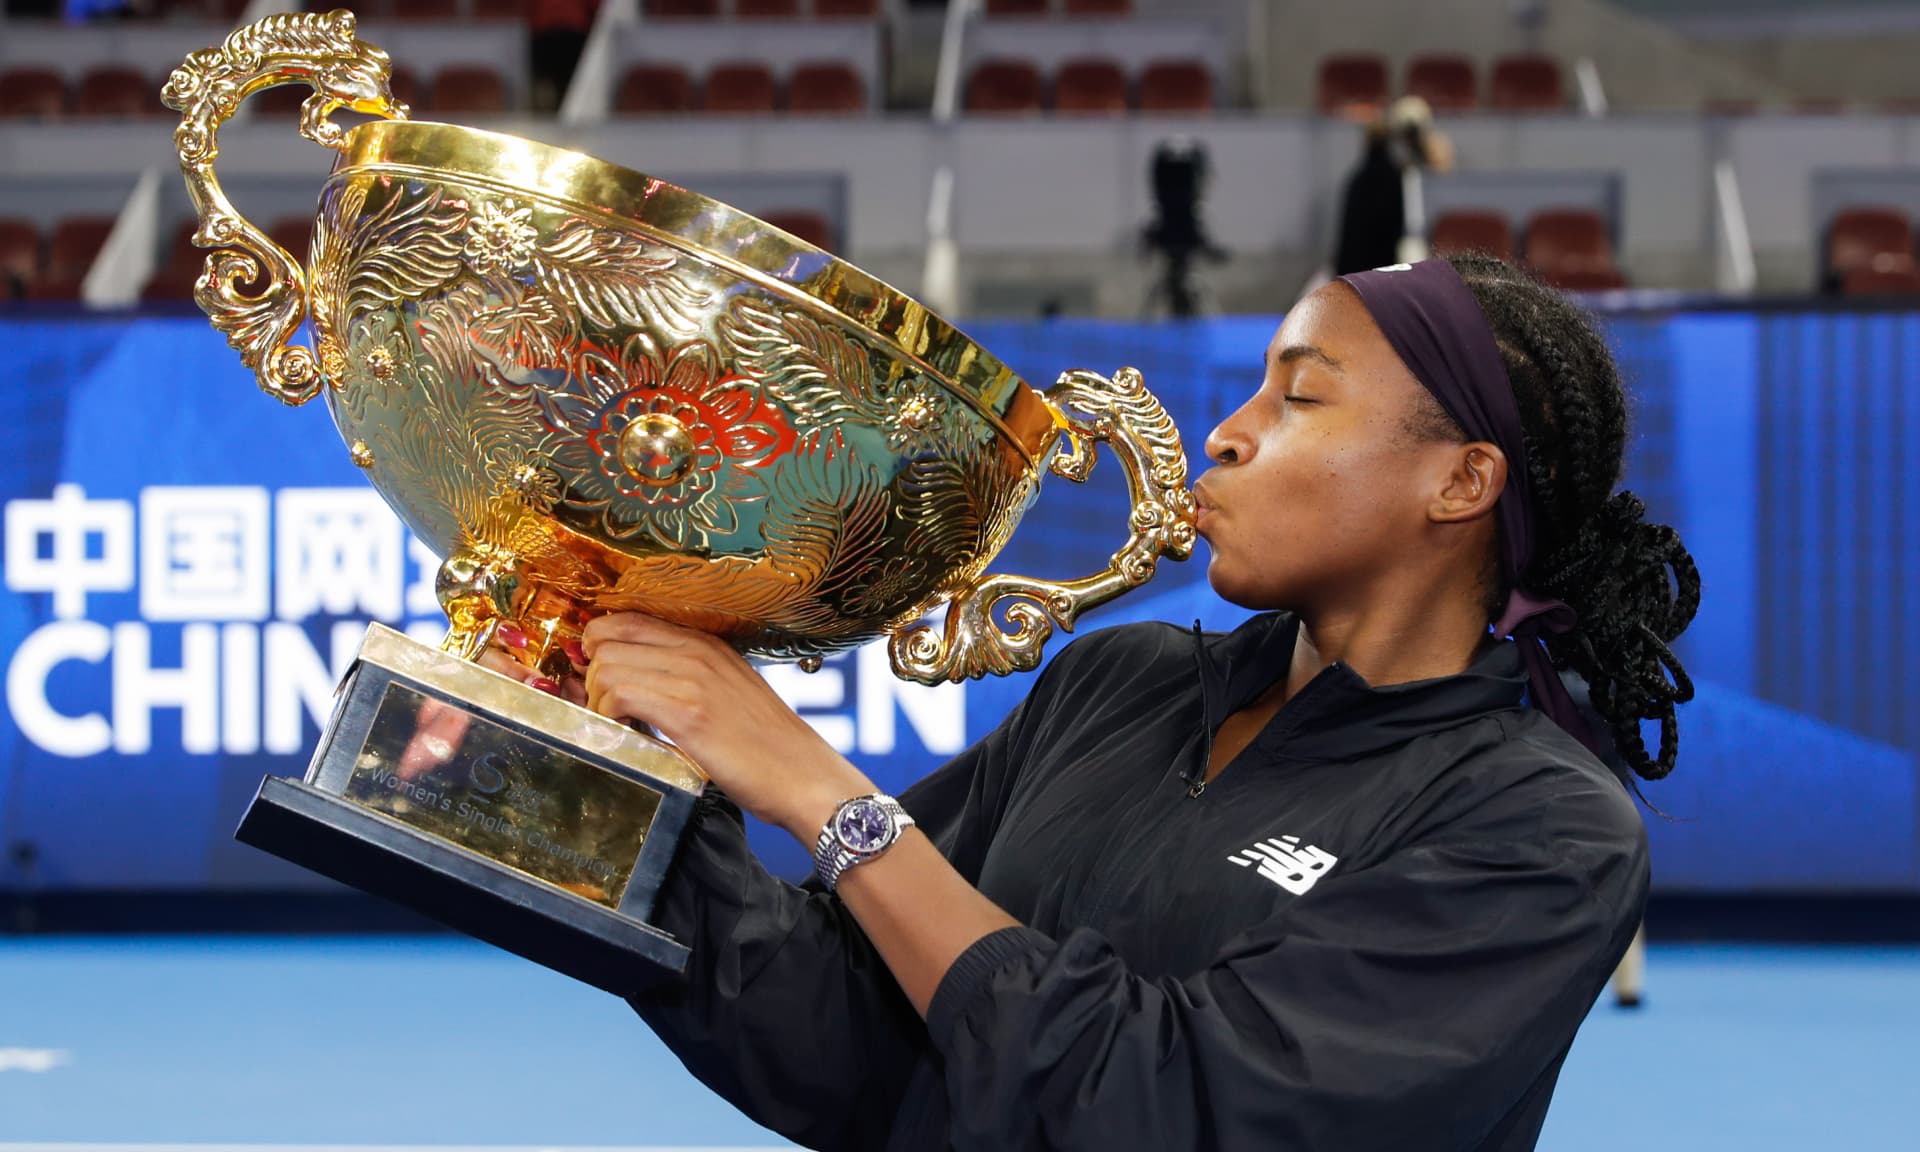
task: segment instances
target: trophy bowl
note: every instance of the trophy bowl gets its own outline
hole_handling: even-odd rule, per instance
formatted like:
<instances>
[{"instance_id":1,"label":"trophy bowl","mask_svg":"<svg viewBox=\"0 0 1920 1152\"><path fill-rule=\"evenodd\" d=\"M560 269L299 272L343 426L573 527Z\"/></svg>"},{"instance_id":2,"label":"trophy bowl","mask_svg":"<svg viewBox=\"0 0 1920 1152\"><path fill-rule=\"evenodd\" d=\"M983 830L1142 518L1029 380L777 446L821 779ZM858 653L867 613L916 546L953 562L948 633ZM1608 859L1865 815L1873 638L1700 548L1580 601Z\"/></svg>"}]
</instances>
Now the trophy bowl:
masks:
<instances>
[{"instance_id":1,"label":"trophy bowl","mask_svg":"<svg viewBox=\"0 0 1920 1152\"><path fill-rule=\"evenodd\" d=\"M673 837L679 795L698 791L700 773L664 744L529 690L468 663L491 643L556 677L569 671L564 649L594 615L634 609L720 635L751 657L817 666L822 657L887 636L896 673L928 683L1033 669L1053 629L1151 577L1159 557L1186 558L1195 538L1184 456L1174 424L1134 372L1069 372L1043 394L930 310L844 261L724 204L636 171L523 138L411 119L390 94L388 56L358 38L351 12L270 16L187 58L162 95L183 116L174 138L209 256L194 297L267 391L292 406L323 396L353 462L441 563L437 587L451 624L444 655L375 628L305 784L328 797L588 902L642 917L650 896L634 883L665 868L642 844ZM247 95L281 82L310 85L298 130L338 155L320 194L306 267L232 209L214 173L219 128ZM1049 472L1082 481L1104 442L1127 470L1127 536L1102 573L1053 582L987 572ZM666 797L618 833L619 788L555 807L556 783L583 754L597 772L644 782ZM448 815L479 796L514 816L522 855L596 866L558 880ZM282 853L366 887L396 866L382 856L348 867L333 841ZM465 783L392 773L432 733ZM540 810L545 846L555 821L604 822L559 853L527 846L527 807ZM434 875L471 884L471 861L444 856ZM488 734L514 757L454 747ZM603 840L630 865L609 885ZM346 129L329 118L342 108L376 117ZM418 906L455 899L443 885L435 896L401 895ZM446 728L448 711L485 720ZM310 323L312 347L293 340Z\"/></svg>"}]
</instances>

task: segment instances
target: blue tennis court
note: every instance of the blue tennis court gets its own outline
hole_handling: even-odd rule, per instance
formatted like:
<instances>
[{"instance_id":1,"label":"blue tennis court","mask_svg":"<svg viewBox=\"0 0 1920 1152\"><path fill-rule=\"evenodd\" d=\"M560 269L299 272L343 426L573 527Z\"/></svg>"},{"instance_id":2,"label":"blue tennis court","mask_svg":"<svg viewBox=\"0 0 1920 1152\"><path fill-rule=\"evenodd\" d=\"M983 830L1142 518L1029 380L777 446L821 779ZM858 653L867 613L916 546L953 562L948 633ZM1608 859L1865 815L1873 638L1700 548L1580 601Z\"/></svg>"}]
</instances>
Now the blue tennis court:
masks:
<instances>
[{"instance_id":1,"label":"blue tennis court","mask_svg":"<svg viewBox=\"0 0 1920 1152\"><path fill-rule=\"evenodd\" d=\"M693 1081L620 1001L484 946L456 938L114 938L0 938L0 1150L89 1144L294 1146L772 1148L785 1146ZM1917 1144L1912 1105L1914 1042L1920 1035L1920 949L1654 945L1645 1006L1631 1013L1599 1004L1577 1041L1540 1146L1552 1152L1700 1150L1913 1149Z\"/></svg>"}]
</instances>

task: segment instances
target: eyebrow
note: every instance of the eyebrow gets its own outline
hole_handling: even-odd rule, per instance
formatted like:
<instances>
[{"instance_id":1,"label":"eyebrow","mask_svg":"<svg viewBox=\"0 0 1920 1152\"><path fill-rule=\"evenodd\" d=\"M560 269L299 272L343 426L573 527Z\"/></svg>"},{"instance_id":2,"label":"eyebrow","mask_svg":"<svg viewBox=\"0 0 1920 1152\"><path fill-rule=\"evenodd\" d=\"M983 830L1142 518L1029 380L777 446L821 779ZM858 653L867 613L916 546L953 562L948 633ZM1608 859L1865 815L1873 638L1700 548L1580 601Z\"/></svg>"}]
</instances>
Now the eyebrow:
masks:
<instances>
[{"instance_id":1,"label":"eyebrow","mask_svg":"<svg viewBox=\"0 0 1920 1152\"><path fill-rule=\"evenodd\" d=\"M1303 360L1312 360L1335 372L1343 371L1342 363L1317 346L1300 344L1293 344L1285 347L1276 354L1269 354L1269 363L1290 364Z\"/></svg>"}]
</instances>

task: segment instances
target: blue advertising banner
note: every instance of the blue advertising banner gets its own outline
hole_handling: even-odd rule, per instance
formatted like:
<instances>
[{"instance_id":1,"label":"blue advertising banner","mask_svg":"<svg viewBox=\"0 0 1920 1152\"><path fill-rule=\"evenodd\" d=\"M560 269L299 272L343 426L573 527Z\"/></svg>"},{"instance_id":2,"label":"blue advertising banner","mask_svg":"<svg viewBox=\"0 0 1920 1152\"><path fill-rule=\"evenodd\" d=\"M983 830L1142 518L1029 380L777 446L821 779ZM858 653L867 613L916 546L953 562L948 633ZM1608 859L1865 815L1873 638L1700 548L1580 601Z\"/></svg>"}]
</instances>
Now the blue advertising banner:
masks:
<instances>
[{"instance_id":1,"label":"blue advertising banner","mask_svg":"<svg viewBox=\"0 0 1920 1152\"><path fill-rule=\"evenodd\" d=\"M5 539L0 635L7 709L0 723L0 848L0 889L301 887L323 882L231 840L232 827L264 774L300 774L337 680L371 619L432 639L443 626L431 589L436 559L411 538L352 465L321 404L288 411L260 394L234 354L198 315L40 316L0 316L0 447ZM1671 780L1648 786L1657 885L1670 889L1920 890L1915 769L1920 741L1920 317L1900 313L1696 313L1611 316L1608 328L1637 399L1627 482L1684 535L1705 574L1705 602L1682 651L1700 689L1682 714L1682 758ZM1273 317L1152 326L1083 322L977 324L972 334L1041 385L1066 368L1139 367L1180 424L1196 461L1206 432L1256 385ZM825 736L889 790L900 790L989 729L1026 690L1026 677L923 689L894 679L881 645L832 660L817 674L769 667L767 677ZM1082 487L1051 476L996 569L1051 577L1099 570L1125 534L1124 483L1110 463ZM1229 627L1245 615L1208 592L1202 553L1088 620L1083 629L1147 617ZM755 842L776 870L803 873L803 849L763 829Z\"/></svg>"}]
</instances>

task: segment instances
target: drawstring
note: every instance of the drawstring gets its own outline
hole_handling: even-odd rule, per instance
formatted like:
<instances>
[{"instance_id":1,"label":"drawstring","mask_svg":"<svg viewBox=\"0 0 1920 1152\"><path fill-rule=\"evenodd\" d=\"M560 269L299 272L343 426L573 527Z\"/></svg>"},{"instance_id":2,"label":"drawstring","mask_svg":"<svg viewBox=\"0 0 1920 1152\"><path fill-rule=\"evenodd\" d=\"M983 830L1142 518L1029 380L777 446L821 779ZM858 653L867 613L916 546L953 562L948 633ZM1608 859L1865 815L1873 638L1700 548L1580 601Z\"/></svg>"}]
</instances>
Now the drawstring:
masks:
<instances>
[{"instance_id":1,"label":"drawstring","mask_svg":"<svg viewBox=\"0 0 1920 1152\"><path fill-rule=\"evenodd\" d=\"M1180 779L1189 785L1185 794L1190 798L1199 799L1207 788L1206 773L1213 741L1204 640L1200 619L1195 619L1192 629L1195 643L1195 661L1200 691L1202 731L1201 751L1197 771L1190 768L1181 773Z\"/></svg>"}]
</instances>

